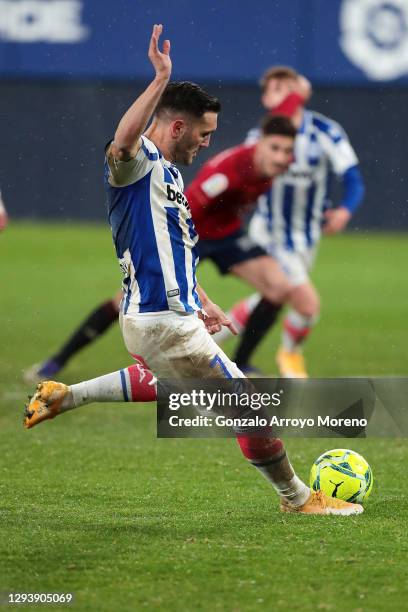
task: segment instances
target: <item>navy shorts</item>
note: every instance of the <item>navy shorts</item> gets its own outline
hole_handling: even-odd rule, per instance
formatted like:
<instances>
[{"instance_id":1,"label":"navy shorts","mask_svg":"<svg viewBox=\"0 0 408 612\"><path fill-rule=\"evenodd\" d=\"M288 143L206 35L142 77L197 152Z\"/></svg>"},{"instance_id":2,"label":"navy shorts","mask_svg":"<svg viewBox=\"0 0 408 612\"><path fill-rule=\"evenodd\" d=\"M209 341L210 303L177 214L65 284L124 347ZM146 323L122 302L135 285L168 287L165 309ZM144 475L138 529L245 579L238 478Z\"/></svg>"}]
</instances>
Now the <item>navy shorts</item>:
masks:
<instances>
[{"instance_id":1,"label":"navy shorts","mask_svg":"<svg viewBox=\"0 0 408 612\"><path fill-rule=\"evenodd\" d=\"M246 232L240 230L227 237L219 239L215 239L199 240L197 245L200 261L207 259L212 260L222 274L226 274L230 272L230 268L235 265L258 257L267 255L267 252L250 238Z\"/></svg>"}]
</instances>

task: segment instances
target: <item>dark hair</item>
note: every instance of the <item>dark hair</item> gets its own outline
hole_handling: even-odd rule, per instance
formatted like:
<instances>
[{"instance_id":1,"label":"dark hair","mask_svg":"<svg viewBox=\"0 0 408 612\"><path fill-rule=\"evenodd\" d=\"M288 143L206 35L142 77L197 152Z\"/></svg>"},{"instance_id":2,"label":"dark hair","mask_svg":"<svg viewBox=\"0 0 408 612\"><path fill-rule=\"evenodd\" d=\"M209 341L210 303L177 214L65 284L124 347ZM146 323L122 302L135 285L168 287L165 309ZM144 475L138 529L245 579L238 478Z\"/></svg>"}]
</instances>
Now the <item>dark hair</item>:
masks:
<instances>
[{"instance_id":1,"label":"dark hair","mask_svg":"<svg viewBox=\"0 0 408 612\"><path fill-rule=\"evenodd\" d=\"M270 80L273 79L297 79L299 75L297 71L290 67L281 65L279 66L273 66L267 69L262 76L259 82L262 92L264 93Z\"/></svg>"},{"instance_id":2,"label":"dark hair","mask_svg":"<svg viewBox=\"0 0 408 612\"><path fill-rule=\"evenodd\" d=\"M261 121L260 125L263 136L276 134L290 137L295 139L297 132L297 130L293 123L287 117L279 115L266 115Z\"/></svg>"},{"instance_id":3,"label":"dark hair","mask_svg":"<svg viewBox=\"0 0 408 612\"><path fill-rule=\"evenodd\" d=\"M156 113L159 117L163 111L170 111L186 113L197 118L202 117L205 112L210 112L219 113L221 109L221 104L217 98L209 94L198 85L187 81L181 82L169 82L162 95L156 108Z\"/></svg>"}]
</instances>

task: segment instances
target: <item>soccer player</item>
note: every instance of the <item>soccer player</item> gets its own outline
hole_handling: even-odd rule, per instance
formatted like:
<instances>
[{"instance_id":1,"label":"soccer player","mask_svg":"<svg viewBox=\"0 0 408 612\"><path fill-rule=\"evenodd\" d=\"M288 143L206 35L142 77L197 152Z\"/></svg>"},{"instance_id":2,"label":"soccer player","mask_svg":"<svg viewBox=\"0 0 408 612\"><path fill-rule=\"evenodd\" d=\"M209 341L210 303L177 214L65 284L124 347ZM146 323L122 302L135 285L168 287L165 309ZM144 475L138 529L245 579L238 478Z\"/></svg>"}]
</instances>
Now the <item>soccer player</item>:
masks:
<instances>
[{"instance_id":1,"label":"soccer player","mask_svg":"<svg viewBox=\"0 0 408 612\"><path fill-rule=\"evenodd\" d=\"M0 231L4 229L7 226L8 222L8 217L3 198L2 199L1 189L0 192Z\"/></svg>"},{"instance_id":2,"label":"soccer player","mask_svg":"<svg viewBox=\"0 0 408 612\"><path fill-rule=\"evenodd\" d=\"M239 370L219 348L210 335L224 325L234 332L232 324L196 283L197 236L187 201L183 193L183 180L174 163L191 164L200 149L209 146L210 136L216 128L220 103L199 87L189 82L169 83L171 71L170 42L165 40L161 51L158 42L163 26L155 24L150 42L149 57L155 69L155 78L124 115L106 152L105 177L109 218L117 254L124 277L125 296L121 306L121 326L125 344L138 363L125 369L67 387L62 383L47 381L39 385L25 412L25 427L30 428L45 420L88 403L110 401L150 401L156 398L155 378L151 372L160 377L244 377ZM252 437L241 432L237 437L242 452L273 486L281 500L281 509L286 512L317 514L360 514L364 509L358 504L351 504L327 497L321 492L312 492L295 474L280 440L270 437ZM145 128L153 114L151 125Z\"/></svg>"},{"instance_id":3,"label":"soccer player","mask_svg":"<svg viewBox=\"0 0 408 612\"><path fill-rule=\"evenodd\" d=\"M270 189L273 179L286 171L293 158L293 149L296 130L293 125L286 117L276 116L268 116L263 120L259 138L255 144L243 144L220 153L206 163L185 191L190 205L194 222L200 238L198 249L200 260L211 259L222 274L232 274L242 279L259 291L267 302L280 303L290 299L290 285L278 262L272 257L247 234L244 227L244 218L254 205L258 196Z\"/></svg>"},{"instance_id":4,"label":"soccer player","mask_svg":"<svg viewBox=\"0 0 408 612\"><path fill-rule=\"evenodd\" d=\"M268 69L261 80L263 106L273 114L277 113L289 116L296 127L295 157L287 172L276 179L268 193L259 197L256 212L250 223L249 235L279 261L291 285L291 306L284 319L281 344L277 354L277 362L281 376L287 377L306 377L306 371L301 347L319 317L319 296L309 277L309 273L314 261L322 230L327 235L338 233L344 229L362 200L364 193L364 186L356 155L344 131L338 123L318 113L303 108L311 94L310 83L290 67L281 66ZM282 304L252 296L232 309L230 316L241 329L246 327L234 358L239 367L249 369L251 355L277 317ZM335 208L329 208L328 190L332 173L341 179L343 192L341 203ZM248 142L255 142L259 137L259 130L254 130L249 135ZM221 341L225 335L222 331L216 341Z\"/></svg>"}]
</instances>

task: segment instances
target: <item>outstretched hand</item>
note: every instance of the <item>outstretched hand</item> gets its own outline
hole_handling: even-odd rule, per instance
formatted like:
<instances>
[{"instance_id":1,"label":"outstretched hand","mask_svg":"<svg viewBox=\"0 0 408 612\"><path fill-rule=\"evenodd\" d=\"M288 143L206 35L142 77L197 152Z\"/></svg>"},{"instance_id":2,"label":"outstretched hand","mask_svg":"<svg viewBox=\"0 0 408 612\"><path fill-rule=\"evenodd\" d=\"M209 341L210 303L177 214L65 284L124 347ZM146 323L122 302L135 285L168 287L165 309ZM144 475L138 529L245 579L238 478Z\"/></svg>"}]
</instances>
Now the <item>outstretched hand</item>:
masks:
<instances>
[{"instance_id":1,"label":"outstretched hand","mask_svg":"<svg viewBox=\"0 0 408 612\"><path fill-rule=\"evenodd\" d=\"M219 306L218 306L209 300L205 304L205 310L199 312L198 315L203 321L207 330L211 335L221 331L222 326L226 327L230 330L233 335L237 335L238 331L235 326L232 322L225 314Z\"/></svg>"},{"instance_id":2,"label":"outstretched hand","mask_svg":"<svg viewBox=\"0 0 408 612\"><path fill-rule=\"evenodd\" d=\"M171 74L172 66L170 55L170 41L167 39L164 40L162 46L162 52L159 48L159 39L163 30L163 24L154 25L149 47L148 56L156 72L156 76L162 78L169 79Z\"/></svg>"}]
</instances>

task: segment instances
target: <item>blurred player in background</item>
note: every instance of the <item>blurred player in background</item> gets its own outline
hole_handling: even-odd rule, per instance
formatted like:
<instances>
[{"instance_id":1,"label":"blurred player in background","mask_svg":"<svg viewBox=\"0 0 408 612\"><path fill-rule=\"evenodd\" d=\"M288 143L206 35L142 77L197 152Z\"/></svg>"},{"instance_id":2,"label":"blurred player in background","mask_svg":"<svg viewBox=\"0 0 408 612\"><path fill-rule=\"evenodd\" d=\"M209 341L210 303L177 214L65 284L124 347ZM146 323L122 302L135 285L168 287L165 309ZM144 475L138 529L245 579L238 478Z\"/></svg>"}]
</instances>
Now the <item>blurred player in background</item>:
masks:
<instances>
[{"instance_id":1,"label":"blurred player in background","mask_svg":"<svg viewBox=\"0 0 408 612\"><path fill-rule=\"evenodd\" d=\"M291 286L277 261L272 257L250 237L244 227L244 218L254 205L258 196L269 189L274 179L286 171L293 158L293 150L296 131L291 121L285 117L268 115L263 121L258 140L253 144L243 144L220 153L206 163L189 186L186 193L199 236L198 251L201 260L208 259L212 260L222 274L233 274L258 290L266 301L280 304L291 299Z\"/></svg>"},{"instance_id":2,"label":"blurred player in background","mask_svg":"<svg viewBox=\"0 0 408 612\"><path fill-rule=\"evenodd\" d=\"M240 371L219 348L210 335L224 325L234 332L233 325L197 284L195 274L197 258L196 245L198 238L183 190L182 178L174 163L191 164L200 149L209 146L210 137L216 128L220 103L196 85L188 82L168 83L171 73L170 42L165 39L162 52L157 44L163 27L157 24L153 29L148 55L156 71L154 80L125 113L107 150L105 164L105 188L107 193L109 218L118 259L123 272L125 295L121 305L121 329L127 349L138 363L128 368L70 386L51 381L41 383L25 410L25 427L29 428L67 411L92 402L134 402L153 401L157 396L154 376L180 378L245 378ZM313 491L296 476L280 440L264 434L255 437L241 431L236 437L244 455L274 487L280 498L282 511L312 514L360 514L363 510L362 506L327 497L320 491ZM153 113L152 123L146 128Z\"/></svg>"},{"instance_id":3,"label":"blurred player in background","mask_svg":"<svg viewBox=\"0 0 408 612\"><path fill-rule=\"evenodd\" d=\"M322 225L324 234L334 234L343 230L362 200L364 193L364 187L356 155L344 131L338 123L318 113L304 108L311 94L310 83L290 67L279 66L268 69L261 80L262 105L273 114L283 114L291 118L298 131L295 144L295 157L287 173L277 178L268 193L259 197L257 209L250 223L248 235L279 261L291 285L291 307L284 319L281 346L277 354L277 362L281 376L286 377L306 377L306 372L301 346L318 318L320 306L318 294L308 275L315 258ZM252 296L233 308L229 315L243 334L234 358L240 368L250 371L250 356L275 321L282 304ZM341 203L335 209L329 208L329 193L330 179L333 172L341 179L343 191ZM259 129L249 132L248 142L255 142L259 136ZM221 333L216 341L222 341L226 334Z\"/></svg>"},{"instance_id":4,"label":"blurred player in background","mask_svg":"<svg viewBox=\"0 0 408 612\"><path fill-rule=\"evenodd\" d=\"M4 229L7 225L8 223L8 217L1 191L0 189L0 231Z\"/></svg>"}]
</instances>

